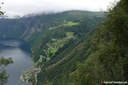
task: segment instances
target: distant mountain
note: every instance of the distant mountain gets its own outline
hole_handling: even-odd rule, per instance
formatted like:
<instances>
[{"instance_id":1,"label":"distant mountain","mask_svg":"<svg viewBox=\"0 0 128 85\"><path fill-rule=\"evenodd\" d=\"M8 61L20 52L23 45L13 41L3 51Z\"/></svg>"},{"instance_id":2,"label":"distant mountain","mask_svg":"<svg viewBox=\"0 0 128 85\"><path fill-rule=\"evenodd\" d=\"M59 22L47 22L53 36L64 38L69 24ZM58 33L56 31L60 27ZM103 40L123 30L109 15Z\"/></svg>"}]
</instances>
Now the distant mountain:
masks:
<instances>
[{"instance_id":1,"label":"distant mountain","mask_svg":"<svg viewBox=\"0 0 128 85\"><path fill-rule=\"evenodd\" d=\"M26 40L30 38L32 36L37 33L37 34L42 32L43 31L45 30L43 29L47 29L57 24L63 23L64 20L69 20L73 19L73 21L77 20L76 21L81 19L81 21L85 19L82 19L86 17L91 19L91 17L102 17L103 15L103 13L101 12L96 12L92 14L90 13L92 12L78 11L68 11L66 12L59 13L53 14L41 14L33 16L28 16L16 19L5 19L7 18L0 19L0 38L25 38Z\"/></svg>"}]
</instances>

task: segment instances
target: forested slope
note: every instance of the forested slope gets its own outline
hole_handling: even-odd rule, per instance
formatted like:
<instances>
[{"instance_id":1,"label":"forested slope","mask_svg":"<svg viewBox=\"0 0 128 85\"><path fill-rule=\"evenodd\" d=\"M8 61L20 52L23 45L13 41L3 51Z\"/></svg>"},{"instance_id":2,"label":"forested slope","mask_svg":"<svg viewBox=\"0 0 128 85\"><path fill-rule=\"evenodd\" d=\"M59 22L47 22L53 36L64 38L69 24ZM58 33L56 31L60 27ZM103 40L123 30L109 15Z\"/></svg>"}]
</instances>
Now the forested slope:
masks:
<instances>
[{"instance_id":1,"label":"forested slope","mask_svg":"<svg viewBox=\"0 0 128 85\"><path fill-rule=\"evenodd\" d=\"M72 44L63 50L59 53L52 59L43 66L42 65L42 70L40 74L38 76L38 85L42 85L42 81L45 85L92 85L99 85L101 81L101 80L106 81L127 81L128 79L128 69L127 71L128 63L128 36L128 1L126 0L122 0L112 9L110 9L106 19L102 23L101 25L87 35L86 34L83 38Z\"/></svg>"},{"instance_id":2,"label":"forested slope","mask_svg":"<svg viewBox=\"0 0 128 85\"><path fill-rule=\"evenodd\" d=\"M60 13L50 14L42 14L31 16L26 16L22 18L16 19L0 19L0 38L8 39L22 39L27 40L31 44L32 50L32 57L34 62L34 66L41 68L40 74L38 73L36 78L37 85L100 85L101 80L106 81L128 81L128 69L127 71L128 63L128 7L128 0L120 0L114 8L110 8L108 13L106 13L106 17L104 12L99 12L77 11L68 11ZM33 76L30 80L34 85L35 81L35 78Z\"/></svg>"},{"instance_id":3,"label":"forested slope","mask_svg":"<svg viewBox=\"0 0 128 85\"><path fill-rule=\"evenodd\" d=\"M67 12L57 13L52 13L44 14L46 13L35 15L31 15L25 16L21 18L13 19L0 19L0 38L3 39L23 39L27 41L31 44L32 50L35 57L34 58L35 62L38 59L40 55L47 57L48 60L51 56L52 56L61 48L71 40L73 41L74 40L76 41L92 29L93 29L101 22L105 15L104 16L104 12L98 12L80 11L65 11Z\"/></svg>"},{"instance_id":4,"label":"forested slope","mask_svg":"<svg viewBox=\"0 0 128 85\"><path fill-rule=\"evenodd\" d=\"M80 64L86 60L91 53L92 51L91 42L90 38L94 35L95 31L95 29L105 18L105 13L103 12L99 12L79 11L66 11L66 12L51 14L42 14L30 16L26 16L22 18L16 19L0 19L0 38L5 39L23 39L27 41L31 44L32 52L32 57L35 64L33 65L36 67L40 67L42 71L38 74L37 79L38 80L37 84L40 85L46 84L46 85L51 83L54 85L70 85L74 83L76 82L72 81L73 78L76 78L80 76L76 74L77 77L74 77L70 80L70 76L71 77L76 75L72 75L78 70L79 64ZM34 84L35 82L35 77L31 77L30 81ZM76 85L83 85L81 84L77 84L77 82Z\"/></svg>"}]
</instances>

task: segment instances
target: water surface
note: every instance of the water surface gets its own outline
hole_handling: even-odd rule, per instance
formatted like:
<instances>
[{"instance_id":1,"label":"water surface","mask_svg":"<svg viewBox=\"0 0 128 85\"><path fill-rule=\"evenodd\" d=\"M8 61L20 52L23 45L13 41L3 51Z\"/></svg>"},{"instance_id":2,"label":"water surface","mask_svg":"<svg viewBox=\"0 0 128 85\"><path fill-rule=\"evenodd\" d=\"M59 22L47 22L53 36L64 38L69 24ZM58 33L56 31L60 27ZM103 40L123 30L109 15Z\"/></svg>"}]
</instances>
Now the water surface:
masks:
<instances>
[{"instance_id":1,"label":"water surface","mask_svg":"<svg viewBox=\"0 0 128 85\"><path fill-rule=\"evenodd\" d=\"M32 60L30 55L31 53L29 45L25 41L19 40L0 40L0 57L4 57L9 58L10 56L13 60L13 64L8 65L6 69L8 74L9 74L8 82L4 85L31 85L33 84L23 82L20 80L20 76L24 70L25 70L31 66L32 64Z\"/></svg>"}]
</instances>

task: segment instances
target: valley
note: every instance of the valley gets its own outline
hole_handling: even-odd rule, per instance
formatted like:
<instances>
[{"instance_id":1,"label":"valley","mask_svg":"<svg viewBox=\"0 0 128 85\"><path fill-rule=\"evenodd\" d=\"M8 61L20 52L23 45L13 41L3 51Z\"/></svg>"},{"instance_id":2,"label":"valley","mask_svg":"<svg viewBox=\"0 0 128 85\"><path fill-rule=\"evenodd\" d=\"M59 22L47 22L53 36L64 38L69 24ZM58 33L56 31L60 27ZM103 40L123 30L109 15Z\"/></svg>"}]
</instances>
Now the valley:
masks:
<instances>
[{"instance_id":1,"label":"valley","mask_svg":"<svg viewBox=\"0 0 128 85\"><path fill-rule=\"evenodd\" d=\"M84 47L80 48L78 47L80 46L84 46L85 44L86 43L81 43L84 39L87 40L88 34L98 26L99 23L103 20L105 16L104 12L99 12L79 11L66 11L66 12L51 14L44 14L32 16L29 16L17 19L0 19L0 38L3 39L21 39L25 40L30 43L32 52L32 58L35 64L34 63L34 68L36 65L37 69L38 67L42 68L38 76L37 74L37 79L39 82L37 82L37 84L40 82L40 76L39 76L43 71L42 78L44 82L46 80L44 79L54 76L52 75L50 75L52 73L47 74L51 76L48 77L44 75L48 75L44 72L48 72L53 69L53 74L56 74L56 72L59 72L55 77L50 79L56 81L57 81L56 77L61 77L62 74L67 74L67 72L69 72L74 68L75 64L75 62L77 62L82 59L85 59L85 57L78 57L77 52L81 52L79 51L85 48ZM28 80L27 78L27 82L30 81L34 84L35 82L35 80L34 76L31 76ZM30 77L28 76L27 75L32 72L30 71L28 67L28 72L26 69L26 72L22 75L26 75L26 78ZM74 64L70 71L68 68L69 68L73 65L67 67L67 65L70 65L70 64L74 62ZM62 64L63 63L62 67L64 68L62 69L58 68L58 66ZM54 69L57 67L58 71L57 71L54 73ZM64 72L60 71L63 70ZM76 52L75 54L73 53ZM72 50L73 48L73 52ZM74 54L74 58L73 56Z\"/></svg>"},{"instance_id":2,"label":"valley","mask_svg":"<svg viewBox=\"0 0 128 85\"><path fill-rule=\"evenodd\" d=\"M0 39L21 39L27 41L30 45L32 53L31 56L33 63L33 67L30 67L22 74L21 79L27 82L31 82L34 85L99 85L101 81L127 81L128 77L128 69L127 71L128 64L127 59L128 61L128 51L127 53L128 47L127 40L128 35L127 31L128 27L128 11L127 13L128 7L128 0L120 0L114 7L109 9L107 13L102 11L98 12L84 11L74 10L57 13L52 13L46 14L44 13L31 16L30 15L15 19L5 19L7 18L0 19Z\"/></svg>"},{"instance_id":3,"label":"valley","mask_svg":"<svg viewBox=\"0 0 128 85\"><path fill-rule=\"evenodd\" d=\"M20 77L23 71L28 69L28 68L32 66L32 62L33 63L30 55L31 53L31 51L29 47L28 43L24 42L26 41L20 40L15 40L5 39L3 40L4 39L0 40L0 46L1 44L0 49L0 57L11 58L12 58L13 62L12 64L7 67L6 66L6 70L9 76L8 79L7 83L4 84L7 85L33 85L30 83L26 83L20 80Z\"/></svg>"}]
</instances>

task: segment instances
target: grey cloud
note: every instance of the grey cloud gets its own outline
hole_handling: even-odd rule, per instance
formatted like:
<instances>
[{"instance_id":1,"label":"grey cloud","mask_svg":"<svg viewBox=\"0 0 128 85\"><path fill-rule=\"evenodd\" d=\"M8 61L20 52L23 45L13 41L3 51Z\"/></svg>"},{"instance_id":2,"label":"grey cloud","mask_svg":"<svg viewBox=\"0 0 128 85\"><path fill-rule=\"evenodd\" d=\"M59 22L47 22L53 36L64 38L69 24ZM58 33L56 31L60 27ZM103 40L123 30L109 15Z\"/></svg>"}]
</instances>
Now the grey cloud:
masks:
<instances>
[{"instance_id":1,"label":"grey cloud","mask_svg":"<svg viewBox=\"0 0 128 85\"><path fill-rule=\"evenodd\" d=\"M103 10L107 10L107 8L110 3L111 2L116 1L114 0L4 0L3 2L5 3L3 7L2 5L2 9L7 12L5 13L8 15L23 15L31 13L35 13L51 11L57 11L72 10L83 10L98 11L101 9ZM115 0L117 1L119 1L119 0Z\"/></svg>"}]
</instances>

